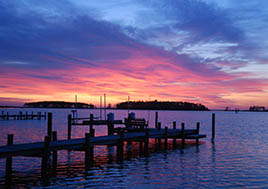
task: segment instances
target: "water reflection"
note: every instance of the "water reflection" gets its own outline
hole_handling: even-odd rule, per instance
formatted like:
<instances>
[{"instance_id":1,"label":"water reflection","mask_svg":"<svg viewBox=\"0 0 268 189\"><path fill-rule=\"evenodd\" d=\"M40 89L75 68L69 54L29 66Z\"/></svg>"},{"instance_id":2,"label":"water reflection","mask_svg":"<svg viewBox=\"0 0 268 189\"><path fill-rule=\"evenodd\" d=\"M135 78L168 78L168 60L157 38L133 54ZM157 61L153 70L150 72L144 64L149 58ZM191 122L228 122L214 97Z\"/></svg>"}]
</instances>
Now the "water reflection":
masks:
<instances>
[{"instance_id":1,"label":"water reflection","mask_svg":"<svg viewBox=\"0 0 268 189\"><path fill-rule=\"evenodd\" d=\"M217 131L216 139L214 143L207 139L201 140L200 145L196 146L195 142L187 142L183 149L180 141L178 139L174 149L173 140L169 140L166 151L163 142L158 144L158 140L150 139L148 154L141 154L140 141L134 141L132 145L125 143L123 158L120 162L117 156L117 151L115 146L99 146L94 148L94 163L90 166L86 166L85 161L85 153L82 151L58 151L56 165L51 158L51 166L46 179L42 178L41 171L41 158L23 157L13 157L13 169L12 186L21 187L47 186L50 187L70 187L74 188L79 187L132 187L135 185L141 188L150 187L169 188L177 188L238 187L260 187L267 188L268 172L268 162L267 158L268 152L267 145L268 141L267 132L268 116L264 113L251 113L241 112L238 114L232 114L228 112L218 112L216 121ZM15 133L15 143L28 142L43 140L46 130L46 122L42 121L33 121L28 122L12 121L10 122L0 122L1 127L0 138L1 144L5 144L7 133L11 132ZM184 121L186 128L194 128L197 121L201 121L200 133L210 134L211 130L211 113L207 112L186 112L166 111L159 114L159 121L172 128L172 120ZM67 133L67 115L69 110L56 111L53 114L53 130L58 131L58 139L66 139ZM4 187L5 183L5 159L0 159L0 187ZM73 133L73 138L77 138L84 137L86 131L88 133L88 128L77 127ZM97 127L96 131L97 137L106 133L106 127ZM125 112L116 112L117 119L121 119L125 117ZM144 111L136 111L137 117L144 117ZM81 111L81 116L85 115L89 115L89 111ZM151 116L150 124L154 122L154 117Z\"/></svg>"}]
</instances>

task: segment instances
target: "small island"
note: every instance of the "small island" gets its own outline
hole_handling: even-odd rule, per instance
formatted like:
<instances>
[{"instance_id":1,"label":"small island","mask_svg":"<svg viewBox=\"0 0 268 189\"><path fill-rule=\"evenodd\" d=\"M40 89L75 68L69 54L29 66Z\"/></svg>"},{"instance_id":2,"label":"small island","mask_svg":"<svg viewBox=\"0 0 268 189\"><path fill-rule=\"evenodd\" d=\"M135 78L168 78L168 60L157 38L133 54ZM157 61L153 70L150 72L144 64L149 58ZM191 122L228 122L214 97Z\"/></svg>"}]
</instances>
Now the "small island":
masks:
<instances>
[{"instance_id":1,"label":"small island","mask_svg":"<svg viewBox=\"0 0 268 189\"><path fill-rule=\"evenodd\" d=\"M78 103L73 102L55 101L41 101L39 102L35 102L25 103L24 106L26 108L77 108L90 109L94 108L94 106L93 104L89 104L77 102Z\"/></svg>"},{"instance_id":2,"label":"small island","mask_svg":"<svg viewBox=\"0 0 268 189\"><path fill-rule=\"evenodd\" d=\"M132 109L159 110L187 110L204 111L208 111L209 109L205 106L201 104L198 104L186 102L165 101L160 101L154 100L156 101L145 101L147 102L142 101L138 101L122 102L117 104L116 107L118 109Z\"/></svg>"}]
</instances>

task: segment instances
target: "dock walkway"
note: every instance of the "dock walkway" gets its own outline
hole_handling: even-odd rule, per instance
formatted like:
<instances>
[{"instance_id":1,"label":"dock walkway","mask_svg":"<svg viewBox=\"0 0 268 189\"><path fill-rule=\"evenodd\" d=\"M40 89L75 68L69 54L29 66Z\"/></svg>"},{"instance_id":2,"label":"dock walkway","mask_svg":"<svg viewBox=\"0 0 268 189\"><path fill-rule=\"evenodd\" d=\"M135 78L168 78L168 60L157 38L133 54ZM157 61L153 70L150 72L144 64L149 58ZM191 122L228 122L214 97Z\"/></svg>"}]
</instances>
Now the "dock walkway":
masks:
<instances>
[{"instance_id":1,"label":"dock walkway","mask_svg":"<svg viewBox=\"0 0 268 189\"><path fill-rule=\"evenodd\" d=\"M123 138L121 134L106 136L90 137L90 141L89 146L102 145L115 145L119 143L123 139L123 141L127 141L144 139L148 134L148 138L161 139L167 138L186 139L194 139L205 138L206 135L199 134L194 130L185 130L184 132L180 129L160 129L162 130L154 129L148 129L147 131L141 132L129 132L123 133ZM34 143L17 144L2 146L0 146L0 158L3 158L15 156L25 156L25 155L29 156L37 154L41 154L44 150L45 146L45 142L36 142ZM86 138L79 138L81 139L60 140L54 141L50 141L48 150L51 151L67 149L67 150L74 149L84 149L86 145Z\"/></svg>"}]
</instances>

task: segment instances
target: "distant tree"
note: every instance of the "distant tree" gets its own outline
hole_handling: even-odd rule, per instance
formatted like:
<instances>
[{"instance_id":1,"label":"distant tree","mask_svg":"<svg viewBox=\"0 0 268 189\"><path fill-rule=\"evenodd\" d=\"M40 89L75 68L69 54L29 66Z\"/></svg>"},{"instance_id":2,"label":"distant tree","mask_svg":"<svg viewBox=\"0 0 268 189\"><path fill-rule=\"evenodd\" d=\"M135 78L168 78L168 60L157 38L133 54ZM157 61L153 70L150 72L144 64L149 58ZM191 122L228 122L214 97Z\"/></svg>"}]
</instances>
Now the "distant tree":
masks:
<instances>
[{"instance_id":1,"label":"distant tree","mask_svg":"<svg viewBox=\"0 0 268 189\"><path fill-rule=\"evenodd\" d=\"M265 111L265 107L263 106L250 106L249 111Z\"/></svg>"},{"instance_id":2,"label":"distant tree","mask_svg":"<svg viewBox=\"0 0 268 189\"><path fill-rule=\"evenodd\" d=\"M145 101L147 102L142 101L138 101L122 102L117 104L116 107L119 109L128 109L126 108L135 109L139 109L158 110L207 110L209 109L205 106L201 104L196 104L187 102L183 102L165 101L160 101L154 100L156 101Z\"/></svg>"},{"instance_id":3,"label":"distant tree","mask_svg":"<svg viewBox=\"0 0 268 189\"><path fill-rule=\"evenodd\" d=\"M34 102L26 103L25 102L24 107L33 108L75 108L73 107L82 108L94 108L94 106L93 104L79 103L81 102L76 103L72 102L56 101L42 101L40 102Z\"/></svg>"}]
</instances>

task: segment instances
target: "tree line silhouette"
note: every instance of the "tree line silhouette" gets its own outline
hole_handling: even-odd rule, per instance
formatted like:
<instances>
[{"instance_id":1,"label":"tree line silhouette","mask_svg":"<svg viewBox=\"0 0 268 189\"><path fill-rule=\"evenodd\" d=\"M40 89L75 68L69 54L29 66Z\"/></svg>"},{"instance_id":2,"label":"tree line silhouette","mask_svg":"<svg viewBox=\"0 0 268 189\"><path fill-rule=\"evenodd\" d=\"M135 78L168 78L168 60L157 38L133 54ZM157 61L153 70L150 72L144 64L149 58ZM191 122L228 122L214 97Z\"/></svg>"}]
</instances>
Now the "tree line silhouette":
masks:
<instances>
[{"instance_id":1,"label":"tree line silhouette","mask_svg":"<svg viewBox=\"0 0 268 189\"><path fill-rule=\"evenodd\" d=\"M116 106L117 109L137 109L156 110L197 110L208 111L209 109L205 106L201 104L198 103L198 104L186 102L165 101L160 101L154 100L156 101L133 101L127 102L129 101L118 103Z\"/></svg>"}]
</instances>

